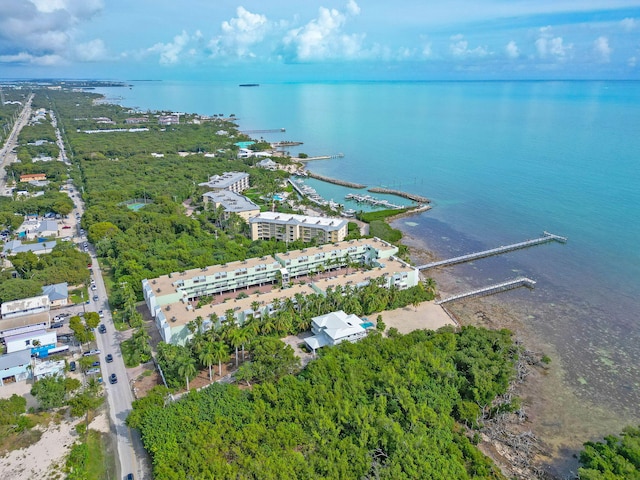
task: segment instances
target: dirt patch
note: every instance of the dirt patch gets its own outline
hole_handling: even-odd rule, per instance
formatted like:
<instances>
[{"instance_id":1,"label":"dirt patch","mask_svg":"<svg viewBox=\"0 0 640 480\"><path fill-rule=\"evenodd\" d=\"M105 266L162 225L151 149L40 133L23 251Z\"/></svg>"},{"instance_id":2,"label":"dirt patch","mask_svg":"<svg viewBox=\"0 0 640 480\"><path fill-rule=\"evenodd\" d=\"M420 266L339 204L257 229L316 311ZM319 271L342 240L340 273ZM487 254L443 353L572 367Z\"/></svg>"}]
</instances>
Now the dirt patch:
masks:
<instances>
[{"instance_id":1,"label":"dirt patch","mask_svg":"<svg viewBox=\"0 0 640 480\"><path fill-rule=\"evenodd\" d=\"M158 371L153 368L153 364L151 363L151 368L147 368L139 375L135 379L132 384L133 394L136 399L146 396L151 389L159 385L163 385L162 379Z\"/></svg>"}]
</instances>

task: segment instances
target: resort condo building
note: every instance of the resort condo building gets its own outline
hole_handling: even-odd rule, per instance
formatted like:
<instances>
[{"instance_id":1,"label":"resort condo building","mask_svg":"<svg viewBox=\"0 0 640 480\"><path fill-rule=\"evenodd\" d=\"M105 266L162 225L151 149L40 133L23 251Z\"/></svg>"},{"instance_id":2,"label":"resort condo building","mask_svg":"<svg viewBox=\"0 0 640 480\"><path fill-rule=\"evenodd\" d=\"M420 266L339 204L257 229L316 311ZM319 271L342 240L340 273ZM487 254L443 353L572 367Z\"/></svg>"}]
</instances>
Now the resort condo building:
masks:
<instances>
[{"instance_id":1,"label":"resort condo building","mask_svg":"<svg viewBox=\"0 0 640 480\"><path fill-rule=\"evenodd\" d=\"M418 284L419 270L393 256L398 252L398 248L378 238L347 241L236 262L180 272L142 281L144 299L165 342L184 344L192 335L186 325L198 317L203 318L205 328L211 327L215 321L225 321L230 309L234 312L234 320L241 323L249 316L273 311L276 298L293 298L296 293L308 294L325 292L327 288L341 285L364 286L374 279L384 277L384 286L405 289ZM337 274L330 271L356 264L367 267L366 270L351 268ZM260 286L282 282L283 288L273 287L259 293L255 292ZM304 284L290 285L293 278L310 276ZM206 296L213 297L203 306L198 309L198 300ZM245 292L244 298L234 298L234 292Z\"/></svg>"},{"instance_id":2,"label":"resort condo building","mask_svg":"<svg viewBox=\"0 0 640 480\"><path fill-rule=\"evenodd\" d=\"M260 213L260 208L246 197L232 191L224 190L217 191L213 191L203 194L203 200L205 204L211 204L214 208L222 207L225 213L225 218L228 218L229 214L234 213L240 216L246 221Z\"/></svg>"},{"instance_id":3,"label":"resort condo building","mask_svg":"<svg viewBox=\"0 0 640 480\"><path fill-rule=\"evenodd\" d=\"M224 172L223 175L215 175L210 177L208 182L200 183L199 186L207 187L213 190L228 190L234 192L239 193L249 188L249 174L242 172Z\"/></svg>"},{"instance_id":4,"label":"resort condo building","mask_svg":"<svg viewBox=\"0 0 640 480\"><path fill-rule=\"evenodd\" d=\"M271 212L263 212L250 220L252 240L265 239L274 239L287 242L298 240L309 242L315 239L320 243L342 242L348 233L348 221L338 218L317 217Z\"/></svg>"}]
</instances>

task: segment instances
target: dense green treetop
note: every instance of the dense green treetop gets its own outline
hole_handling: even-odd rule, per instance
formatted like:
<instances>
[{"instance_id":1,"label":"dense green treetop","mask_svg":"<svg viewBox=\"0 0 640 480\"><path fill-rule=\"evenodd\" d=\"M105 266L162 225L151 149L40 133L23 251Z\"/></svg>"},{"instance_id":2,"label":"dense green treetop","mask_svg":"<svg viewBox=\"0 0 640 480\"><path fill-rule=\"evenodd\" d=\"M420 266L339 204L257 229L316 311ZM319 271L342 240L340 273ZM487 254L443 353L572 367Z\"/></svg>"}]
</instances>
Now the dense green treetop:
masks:
<instances>
[{"instance_id":1,"label":"dense green treetop","mask_svg":"<svg viewBox=\"0 0 640 480\"><path fill-rule=\"evenodd\" d=\"M602 442L588 442L584 444L584 448L580 455L581 468L579 468L579 480L640 480L640 428L632 427L626 427L620 436L606 436Z\"/></svg>"},{"instance_id":2,"label":"dense green treetop","mask_svg":"<svg viewBox=\"0 0 640 480\"><path fill-rule=\"evenodd\" d=\"M244 391L233 385L215 384L165 407L162 393L136 402L128 424L141 430L145 448L152 454L155 477L167 479L200 478L351 478L492 479L503 478L496 467L473 446L455 419L460 402L474 402L475 390L494 396L504 392L504 380L512 376L515 351L508 331L494 331L465 327L458 334L446 328L440 332L419 331L389 339L375 334L356 344L346 343L322 352L321 357L296 376L285 375L275 382L266 382ZM469 372L469 361L477 358L488 374L479 376ZM264 345L265 353L274 349Z\"/></svg>"}]
</instances>

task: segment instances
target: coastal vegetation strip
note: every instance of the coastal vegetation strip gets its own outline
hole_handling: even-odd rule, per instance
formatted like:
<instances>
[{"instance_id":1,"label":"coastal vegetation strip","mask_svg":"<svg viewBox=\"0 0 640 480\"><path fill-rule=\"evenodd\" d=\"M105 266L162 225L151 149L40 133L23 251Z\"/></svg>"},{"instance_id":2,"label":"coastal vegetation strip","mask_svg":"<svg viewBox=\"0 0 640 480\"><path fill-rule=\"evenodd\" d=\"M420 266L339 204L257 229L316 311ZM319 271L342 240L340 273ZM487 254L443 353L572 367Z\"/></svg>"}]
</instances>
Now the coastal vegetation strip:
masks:
<instances>
[{"instance_id":1,"label":"coastal vegetation strip","mask_svg":"<svg viewBox=\"0 0 640 480\"><path fill-rule=\"evenodd\" d=\"M513 376L517 349L512 343L509 332L464 327L459 333L446 329L439 332L417 331L404 336L396 334L389 338L374 334L355 344L345 343L326 351L297 375L287 374L278 362L292 368L288 345L277 356L255 355L263 364L255 366L258 371L279 372L279 376L244 390L234 385L215 384L165 407L165 390L161 388L135 403L128 424L141 429L143 442L153 457L154 475L158 478L399 478L504 479L495 465L477 449L463 423L473 427L480 414L480 405L490 405L495 396L505 392ZM271 340L264 337L262 348Z\"/></svg>"},{"instance_id":2,"label":"coastal vegetation strip","mask_svg":"<svg viewBox=\"0 0 640 480\"><path fill-rule=\"evenodd\" d=\"M372 193L379 193L395 195L404 198L420 203L431 203L431 200L426 197L419 195L406 192L398 190L390 189L379 187L373 187L366 190Z\"/></svg>"},{"instance_id":3,"label":"coastal vegetation strip","mask_svg":"<svg viewBox=\"0 0 640 480\"><path fill-rule=\"evenodd\" d=\"M330 183L351 188L360 189L366 188L366 185L333 178L322 175L309 171L307 171L307 175L312 178L326 182Z\"/></svg>"}]
</instances>

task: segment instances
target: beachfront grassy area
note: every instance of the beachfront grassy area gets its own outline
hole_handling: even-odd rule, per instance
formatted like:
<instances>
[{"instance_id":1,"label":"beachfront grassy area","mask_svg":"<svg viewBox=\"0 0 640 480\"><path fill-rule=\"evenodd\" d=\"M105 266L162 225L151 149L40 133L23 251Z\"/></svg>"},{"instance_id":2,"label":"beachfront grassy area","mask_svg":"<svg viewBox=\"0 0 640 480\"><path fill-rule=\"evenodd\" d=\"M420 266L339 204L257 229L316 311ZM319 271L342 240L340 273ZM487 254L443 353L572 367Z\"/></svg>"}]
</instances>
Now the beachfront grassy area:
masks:
<instances>
[{"instance_id":1,"label":"beachfront grassy area","mask_svg":"<svg viewBox=\"0 0 640 480\"><path fill-rule=\"evenodd\" d=\"M360 212L357 214L357 218L362 221L369 223L376 221L380 221L384 220L389 217L402 214L412 209L410 208L406 208L402 209L387 209L375 211L367 212Z\"/></svg>"},{"instance_id":2,"label":"beachfront grassy area","mask_svg":"<svg viewBox=\"0 0 640 480\"><path fill-rule=\"evenodd\" d=\"M391 243L396 243L400 241L402 237L401 231L393 228L383 220L376 220L371 222L370 223L370 229L369 231L370 235L374 236Z\"/></svg>"},{"instance_id":3,"label":"beachfront grassy area","mask_svg":"<svg viewBox=\"0 0 640 480\"><path fill-rule=\"evenodd\" d=\"M66 469L69 474L68 479L94 479L98 480L107 478L108 471L105 453L103 434L94 430L89 430L86 441L81 443L77 443L73 446L66 463ZM115 472L108 472L112 474Z\"/></svg>"}]
</instances>

